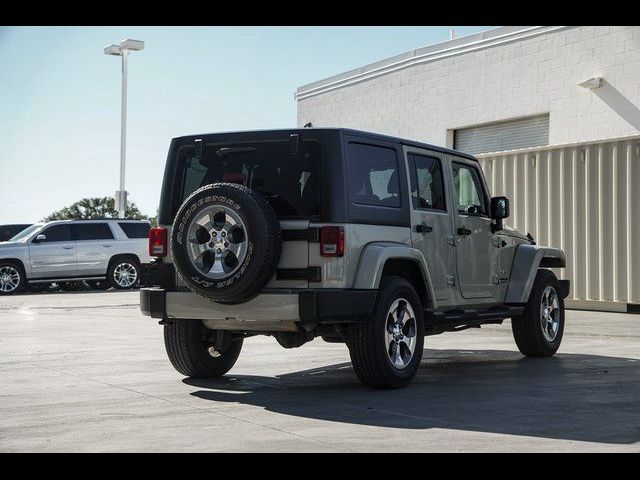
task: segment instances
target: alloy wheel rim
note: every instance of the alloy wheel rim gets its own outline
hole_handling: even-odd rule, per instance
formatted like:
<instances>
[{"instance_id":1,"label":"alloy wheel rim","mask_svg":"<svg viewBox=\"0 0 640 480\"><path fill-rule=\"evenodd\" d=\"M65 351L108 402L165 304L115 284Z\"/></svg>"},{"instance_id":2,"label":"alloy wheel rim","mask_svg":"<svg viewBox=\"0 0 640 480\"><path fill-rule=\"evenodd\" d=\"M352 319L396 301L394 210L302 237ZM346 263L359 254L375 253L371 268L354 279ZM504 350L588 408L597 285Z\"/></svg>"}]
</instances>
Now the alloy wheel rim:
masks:
<instances>
[{"instance_id":1,"label":"alloy wheel rim","mask_svg":"<svg viewBox=\"0 0 640 480\"><path fill-rule=\"evenodd\" d=\"M391 364L397 369L401 370L407 367L413 358L415 351L417 337L416 336L416 323L415 314L411 305L405 298L399 298L392 303L387 315L385 329L385 344L388 358Z\"/></svg>"},{"instance_id":2,"label":"alloy wheel rim","mask_svg":"<svg viewBox=\"0 0 640 480\"><path fill-rule=\"evenodd\" d=\"M21 279L20 274L16 268L9 266L4 266L0 268L0 291L4 293L9 293L15 291L18 287L20 283Z\"/></svg>"},{"instance_id":3,"label":"alloy wheel rim","mask_svg":"<svg viewBox=\"0 0 640 480\"><path fill-rule=\"evenodd\" d=\"M136 283L138 275L137 270L133 264L125 262L118 265L114 270L114 279L117 284L122 287L130 287Z\"/></svg>"},{"instance_id":4,"label":"alloy wheel rim","mask_svg":"<svg viewBox=\"0 0 640 480\"><path fill-rule=\"evenodd\" d=\"M197 271L208 278L216 280L224 278L231 275L240 268L247 254L248 238L248 232L245 224L240 215L231 208L221 205L216 205L203 209L192 221L187 232L187 251L190 261Z\"/></svg>"},{"instance_id":5,"label":"alloy wheel rim","mask_svg":"<svg viewBox=\"0 0 640 480\"><path fill-rule=\"evenodd\" d=\"M547 286L543 292L541 300L540 311L540 323L544 337L549 342L553 342L557 336L560 324L560 312L558 295L556 291L552 286Z\"/></svg>"}]
</instances>

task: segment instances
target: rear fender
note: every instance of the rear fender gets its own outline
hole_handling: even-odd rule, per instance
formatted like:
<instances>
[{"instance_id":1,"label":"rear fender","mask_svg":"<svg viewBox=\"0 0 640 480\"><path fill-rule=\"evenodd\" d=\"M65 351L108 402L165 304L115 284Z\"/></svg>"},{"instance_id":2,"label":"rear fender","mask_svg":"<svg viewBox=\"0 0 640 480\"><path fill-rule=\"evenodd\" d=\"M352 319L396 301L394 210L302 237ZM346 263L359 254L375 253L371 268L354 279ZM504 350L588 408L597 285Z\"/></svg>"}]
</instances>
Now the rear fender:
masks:
<instances>
[{"instance_id":1,"label":"rear fender","mask_svg":"<svg viewBox=\"0 0 640 480\"><path fill-rule=\"evenodd\" d=\"M436 307L435 297L431 281L430 273L422 252L409 246L402 244L387 242L376 242L366 245L363 249L359 261L353 285L353 289L378 289L380 284L382 274L385 264L388 260L395 259L409 260L418 264L425 286L429 303L427 307L432 308Z\"/></svg>"}]
</instances>

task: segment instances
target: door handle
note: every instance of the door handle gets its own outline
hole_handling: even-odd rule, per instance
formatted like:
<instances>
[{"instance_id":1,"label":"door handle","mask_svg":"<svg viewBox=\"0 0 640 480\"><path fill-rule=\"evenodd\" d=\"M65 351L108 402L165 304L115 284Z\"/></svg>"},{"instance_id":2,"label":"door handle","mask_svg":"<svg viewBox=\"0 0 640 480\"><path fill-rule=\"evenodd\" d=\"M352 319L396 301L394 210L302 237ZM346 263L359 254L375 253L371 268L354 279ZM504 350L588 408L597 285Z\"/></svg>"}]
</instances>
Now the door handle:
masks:
<instances>
[{"instance_id":1,"label":"door handle","mask_svg":"<svg viewBox=\"0 0 640 480\"><path fill-rule=\"evenodd\" d=\"M74 248L73 246L63 246L62 248L66 250L70 250Z\"/></svg>"},{"instance_id":2,"label":"door handle","mask_svg":"<svg viewBox=\"0 0 640 480\"><path fill-rule=\"evenodd\" d=\"M428 226L424 223L420 224L415 226L415 231L419 233L425 234L433 231L433 227Z\"/></svg>"},{"instance_id":3,"label":"door handle","mask_svg":"<svg viewBox=\"0 0 640 480\"><path fill-rule=\"evenodd\" d=\"M113 246L109 244L103 244L103 247L109 248Z\"/></svg>"},{"instance_id":4,"label":"door handle","mask_svg":"<svg viewBox=\"0 0 640 480\"><path fill-rule=\"evenodd\" d=\"M466 236L471 234L473 232L465 227L460 227L458 228L457 229L457 234L461 236Z\"/></svg>"}]
</instances>

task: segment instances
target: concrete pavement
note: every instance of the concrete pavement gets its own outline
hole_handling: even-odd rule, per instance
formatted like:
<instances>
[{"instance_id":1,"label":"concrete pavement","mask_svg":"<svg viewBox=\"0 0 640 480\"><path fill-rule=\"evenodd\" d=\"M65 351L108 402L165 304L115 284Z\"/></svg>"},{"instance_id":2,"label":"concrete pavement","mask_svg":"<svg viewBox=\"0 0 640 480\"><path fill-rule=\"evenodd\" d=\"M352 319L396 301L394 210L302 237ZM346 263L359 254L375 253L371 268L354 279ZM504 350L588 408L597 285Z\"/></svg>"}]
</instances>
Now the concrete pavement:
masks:
<instances>
[{"instance_id":1,"label":"concrete pavement","mask_svg":"<svg viewBox=\"0 0 640 480\"><path fill-rule=\"evenodd\" d=\"M408 389L393 391L372 391L361 386L353 374L346 346L316 340L298 349L284 350L270 337L256 337L246 340L238 363L225 378L217 380L184 380L168 363L162 341L162 326L138 313L138 292L80 292L0 297L0 451L370 451L640 451L640 315L569 311L563 344L558 355L550 359L525 359L517 352L508 323L427 338L422 370Z\"/></svg>"}]
</instances>

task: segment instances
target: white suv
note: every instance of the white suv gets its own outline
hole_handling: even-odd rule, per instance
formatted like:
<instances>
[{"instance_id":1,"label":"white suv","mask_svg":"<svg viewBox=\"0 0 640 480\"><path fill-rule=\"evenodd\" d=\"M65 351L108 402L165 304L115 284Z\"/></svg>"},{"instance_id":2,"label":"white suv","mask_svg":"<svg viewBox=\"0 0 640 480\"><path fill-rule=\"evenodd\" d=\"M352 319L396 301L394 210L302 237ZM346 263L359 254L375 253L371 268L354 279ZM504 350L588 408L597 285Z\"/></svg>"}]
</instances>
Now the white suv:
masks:
<instances>
[{"instance_id":1,"label":"white suv","mask_svg":"<svg viewBox=\"0 0 640 480\"><path fill-rule=\"evenodd\" d=\"M39 291L54 282L59 283L86 281L91 286L97 288L111 286L117 289L126 289L138 286L141 276L141 265L150 262L147 247L147 239L150 226L148 221L134 220L105 219L101 220L64 220L32 225L6 242L0 242L0 294L12 294L25 289L27 284L31 290Z\"/></svg>"}]
</instances>

